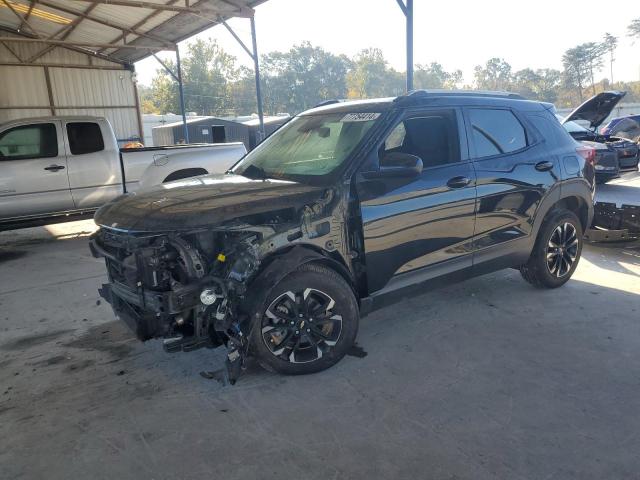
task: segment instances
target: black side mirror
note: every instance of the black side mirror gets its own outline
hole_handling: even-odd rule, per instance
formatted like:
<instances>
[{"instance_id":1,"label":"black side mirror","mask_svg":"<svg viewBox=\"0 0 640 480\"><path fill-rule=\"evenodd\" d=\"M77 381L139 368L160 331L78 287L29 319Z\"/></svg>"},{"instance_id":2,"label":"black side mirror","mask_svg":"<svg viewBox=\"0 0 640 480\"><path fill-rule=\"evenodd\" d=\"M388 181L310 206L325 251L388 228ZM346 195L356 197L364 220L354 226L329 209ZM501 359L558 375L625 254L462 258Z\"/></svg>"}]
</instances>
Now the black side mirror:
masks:
<instances>
[{"instance_id":1,"label":"black side mirror","mask_svg":"<svg viewBox=\"0 0 640 480\"><path fill-rule=\"evenodd\" d=\"M399 152L391 152L383 155L380 159L380 167L378 171L363 172L362 175L366 178L380 178L403 177L414 177L420 175L423 169L423 162L419 157L411 154Z\"/></svg>"}]
</instances>

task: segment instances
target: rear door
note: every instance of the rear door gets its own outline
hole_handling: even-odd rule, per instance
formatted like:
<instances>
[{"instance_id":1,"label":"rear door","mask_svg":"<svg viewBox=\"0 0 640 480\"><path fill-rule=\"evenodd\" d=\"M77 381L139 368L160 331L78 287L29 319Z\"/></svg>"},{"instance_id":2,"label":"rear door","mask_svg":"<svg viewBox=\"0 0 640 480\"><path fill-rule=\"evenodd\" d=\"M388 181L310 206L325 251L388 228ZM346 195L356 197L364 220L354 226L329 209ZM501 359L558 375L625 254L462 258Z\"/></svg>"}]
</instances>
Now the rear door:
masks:
<instances>
[{"instance_id":1,"label":"rear door","mask_svg":"<svg viewBox=\"0 0 640 480\"><path fill-rule=\"evenodd\" d=\"M477 189L478 201L474 242L475 250L474 265L493 260L509 265L515 260L525 259L529 256L534 217L543 199L561 177L556 158L549 153L542 138L529 124L523 116L508 108L466 108L465 115L470 150L477 178Z\"/></svg>"},{"instance_id":2,"label":"rear door","mask_svg":"<svg viewBox=\"0 0 640 480\"><path fill-rule=\"evenodd\" d=\"M375 168L386 151L414 154L422 159L424 166L422 173L415 178L366 179L366 174L361 173L358 177L357 187L362 217L368 286L370 294L388 285L387 289L392 290L407 282L414 283L443 274L449 269L458 270L471 266L476 194L474 172L468 156L464 135L459 135L463 128L460 112L455 109L429 109L406 114L392 129L376 151L376 161L367 163Z\"/></svg>"},{"instance_id":3,"label":"rear door","mask_svg":"<svg viewBox=\"0 0 640 480\"><path fill-rule=\"evenodd\" d=\"M119 163L119 151L116 145L111 145L105 140L111 132L103 131L107 126L96 121L69 121L64 124L67 142L69 180L71 188L72 197L76 208L96 208L114 198L122 192L121 177Z\"/></svg>"},{"instance_id":4,"label":"rear door","mask_svg":"<svg viewBox=\"0 0 640 480\"><path fill-rule=\"evenodd\" d=\"M74 206L70 191L66 158L61 129L60 121L44 121L14 126L0 133L0 218L4 219L72 210Z\"/></svg>"}]
</instances>

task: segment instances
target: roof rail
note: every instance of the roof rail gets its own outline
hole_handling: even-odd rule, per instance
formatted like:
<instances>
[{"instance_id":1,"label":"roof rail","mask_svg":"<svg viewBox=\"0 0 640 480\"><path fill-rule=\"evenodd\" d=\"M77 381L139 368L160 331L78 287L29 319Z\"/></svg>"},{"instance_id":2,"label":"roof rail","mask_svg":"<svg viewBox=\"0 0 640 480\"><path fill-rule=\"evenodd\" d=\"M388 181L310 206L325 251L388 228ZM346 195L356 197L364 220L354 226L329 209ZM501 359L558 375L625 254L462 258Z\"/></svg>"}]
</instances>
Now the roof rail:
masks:
<instances>
[{"instance_id":1,"label":"roof rail","mask_svg":"<svg viewBox=\"0 0 640 480\"><path fill-rule=\"evenodd\" d=\"M504 98L526 100L522 95L515 93L503 91L466 90L423 89L413 90L403 95L396 97L393 102L405 105L411 104L418 100L441 96L469 96L495 98Z\"/></svg>"},{"instance_id":2,"label":"roof rail","mask_svg":"<svg viewBox=\"0 0 640 480\"><path fill-rule=\"evenodd\" d=\"M345 100L337 99L331 99L320 102L311 108L314 108L321 107L329 105L343 102Z\"/></svg>"}]
</instances>

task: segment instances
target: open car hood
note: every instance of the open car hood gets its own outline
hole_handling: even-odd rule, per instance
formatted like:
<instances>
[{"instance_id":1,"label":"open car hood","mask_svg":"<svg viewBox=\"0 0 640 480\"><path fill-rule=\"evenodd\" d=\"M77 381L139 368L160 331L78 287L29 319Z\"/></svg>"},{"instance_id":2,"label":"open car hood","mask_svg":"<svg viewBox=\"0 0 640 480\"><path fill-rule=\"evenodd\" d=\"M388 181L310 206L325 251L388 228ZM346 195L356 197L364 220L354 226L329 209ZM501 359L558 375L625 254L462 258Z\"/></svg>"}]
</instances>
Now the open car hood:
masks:
<instances>
[{"instance_id":1,"label":"open car hood","mask_svg":"<svg viewBox=\"0 0 640 480\"><path fill-rule=\"evenodd\" d=\"M602 124L622 98L626 95L626 92L618 91L608 91L597 94L583 103L564 119L563 123L570 121L581 120L589 121L591 129L595 129Z\"/></svg>"}]
</instances>

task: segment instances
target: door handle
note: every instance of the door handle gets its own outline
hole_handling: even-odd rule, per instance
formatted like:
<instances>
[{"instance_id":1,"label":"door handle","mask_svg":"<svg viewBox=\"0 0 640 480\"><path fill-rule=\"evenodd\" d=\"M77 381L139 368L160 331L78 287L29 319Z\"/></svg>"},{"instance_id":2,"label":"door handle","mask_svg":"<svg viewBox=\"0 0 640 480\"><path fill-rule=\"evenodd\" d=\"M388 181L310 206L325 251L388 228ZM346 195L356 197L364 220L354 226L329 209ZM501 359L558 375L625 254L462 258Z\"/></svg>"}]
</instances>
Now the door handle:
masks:
<instances>
[{"instance_id":1,"label":"door handle","mask_svg":"<svg viewBox=\"0 0 640 480\"><path fill-rule=\"evenodd\" d=\"M551 170L554 166L553 162L547 161L540 161L542 162L538 162L535 166L535 169L541 172L547 171Z\"/></svg>"},{"instance_id":2,"label":"door handle","mask_svg":"<svg viewBox=\"0 0 640 480\"><path fill-rule=\"evenodd\" d=\"M471 183L471 179L467 177L461 176L457 176L448 180L447 185L448 187L453 188L462 188L470 184Z\"/></svg>"},{"instance_id":3,"label":"door handle","mask_svg":"<svg viewBox=\"0 0 640 480\"><path fill-rule=\"evenodd\" d=\"M55 164L44 168L44 170L51 171L53 172L64 169L66 168L64 166L56 165Z\"/></svg>"}]
</instances>

